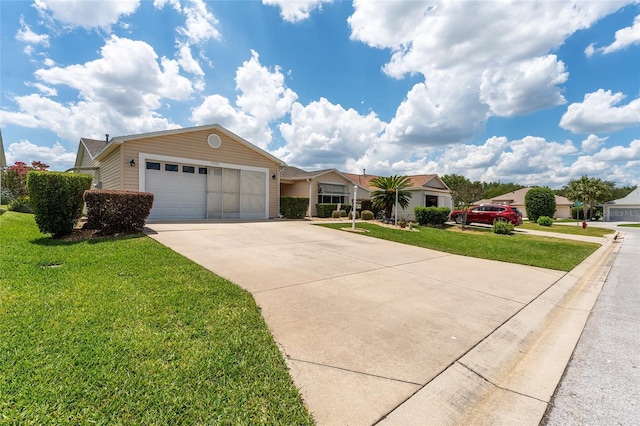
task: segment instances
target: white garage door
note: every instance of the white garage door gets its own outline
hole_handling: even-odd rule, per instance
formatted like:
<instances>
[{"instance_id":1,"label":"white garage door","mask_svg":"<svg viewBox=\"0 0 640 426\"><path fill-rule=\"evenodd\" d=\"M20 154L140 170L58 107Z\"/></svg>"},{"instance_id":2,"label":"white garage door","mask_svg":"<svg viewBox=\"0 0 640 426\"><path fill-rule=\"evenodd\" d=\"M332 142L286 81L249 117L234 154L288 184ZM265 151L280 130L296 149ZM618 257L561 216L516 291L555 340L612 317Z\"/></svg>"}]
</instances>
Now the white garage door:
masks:
<instances>
[{"instance_id":1,"label":"white garage door","mask_svg":"<svg viewBox=\"0 0 640 426\"><path fill-rule=\"evenodd\" d=\"M149 220L175 219L206 219L207 168L192 165L163 162L158 162L147 160L145 166L145 191L154 193L154 201Z\"/></svg>"}]
</instances>

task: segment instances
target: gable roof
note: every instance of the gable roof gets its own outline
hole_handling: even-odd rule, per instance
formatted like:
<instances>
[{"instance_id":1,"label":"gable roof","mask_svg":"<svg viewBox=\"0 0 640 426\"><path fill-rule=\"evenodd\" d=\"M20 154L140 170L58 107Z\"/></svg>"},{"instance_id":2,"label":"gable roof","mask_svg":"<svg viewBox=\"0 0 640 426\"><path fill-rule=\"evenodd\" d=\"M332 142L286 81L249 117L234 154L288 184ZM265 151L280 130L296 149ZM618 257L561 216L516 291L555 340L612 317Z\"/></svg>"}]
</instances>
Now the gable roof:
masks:
<instances>
[{"instance_id":1,"label":"gable roof","mask_svg":"<svg viewBox=\"0 0 640 426\"><path fill-rule=\"evenodd\" d=\"M207 130L215 130L225 135L244 146L282 166L286 165L286 163L274 156L251 143L225 128L218 124L206 125L193 127L172 129L161 131L121 136L110 139L106 145L103 144L103 148L91 158L98 159L107 155L119 146L127 141L143 139L169 135ZM88 141L94 141L96 140L82 138Z\"/></svg>"},{"instance_id":2,"label":"gable roof","mask_svg":"<svg viewBox=\"0 0 640 426\"><path fill-rule=\"evenodd\" d=\"M533 188L530 187L526 187L489 199L479 200L473 204L485 204L489 203L504 204L525 205L525 197L527 192ZM566 198L561 196L555 195L556 205L574 205L571 201Z\"/></svg>"},{"instance_id":3,"label":"gable roof","mask_svg":"<svg viewBox=\"0 0 640 426\"><path fill-rule=\"evenodd\" d=\"M620 199L614 200L606 203L606 204L625 205L640 205L640 185L637 188L626 196Z\"/></svg>"},{"instance_id":4,"label":"gable roof","mask_svg":"<svg viewBox=\"0 0 640 426\"><path fill-rule=\"evenodd\" d=\"M333 168L329 169L324 169L313 171L306 171L296 167L290 166L284 166L281 171L280 178L286 180L299 180L314 179L322 176L329 173L335 173L353 184L356 184L347 175Z\"/></svg>"},{"instance_id":5,"label":"gable roof","mask_svg":"<svg viewBox=\"0 0 640 426\"><path fill-rule=\"evenodd\" d=\"M407 176L410 180L411 185L407 190L424 189L422 188L437 189L446 191L450 190L443 181L435 174L424 174L420 175L411 175ZM378 189L370 184L372 179L380 177L376 175L369 175L342 173L357 185L362 187L370 192Z\"/></svg>"}]
</instances>

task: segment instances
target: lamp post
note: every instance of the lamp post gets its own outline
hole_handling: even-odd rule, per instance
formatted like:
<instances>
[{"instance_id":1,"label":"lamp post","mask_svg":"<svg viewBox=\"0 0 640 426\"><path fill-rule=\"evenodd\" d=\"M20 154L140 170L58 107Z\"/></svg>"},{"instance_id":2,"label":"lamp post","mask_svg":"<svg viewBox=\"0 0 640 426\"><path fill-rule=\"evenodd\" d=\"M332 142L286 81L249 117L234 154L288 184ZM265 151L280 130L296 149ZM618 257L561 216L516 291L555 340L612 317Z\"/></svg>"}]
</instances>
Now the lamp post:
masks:
<instances>
[{"instance_id":1,"label":"lamp post","mask_svg":"<svg viewBox=\"0 0 640 426\"><path fill-rule=\"evenodd\" d=\"M357 191L358 187L354 185L353 207L352 210L352 230L356 231L355 230L356 211L356 207Z\"/></svg>"}]
</instances>

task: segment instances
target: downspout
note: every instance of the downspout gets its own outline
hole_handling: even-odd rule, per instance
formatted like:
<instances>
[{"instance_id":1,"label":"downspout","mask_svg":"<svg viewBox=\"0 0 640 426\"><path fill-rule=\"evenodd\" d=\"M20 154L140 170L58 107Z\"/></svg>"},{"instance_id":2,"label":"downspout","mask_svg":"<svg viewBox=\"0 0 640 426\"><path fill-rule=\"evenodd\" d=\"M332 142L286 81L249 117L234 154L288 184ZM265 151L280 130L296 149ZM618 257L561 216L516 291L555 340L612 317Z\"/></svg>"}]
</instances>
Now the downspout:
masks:
<instances>
[{"instance_id":1,"label":"downspout","mask_svg":"<svg viewBox=\"0 0 640 426\"><path fill-rule=\"evenodd\" d=\"M312 205L312 179L308 178L306 179L309 184L309 198L308 217L312 218L311 217Z\"/></svg>"}]
</instances>

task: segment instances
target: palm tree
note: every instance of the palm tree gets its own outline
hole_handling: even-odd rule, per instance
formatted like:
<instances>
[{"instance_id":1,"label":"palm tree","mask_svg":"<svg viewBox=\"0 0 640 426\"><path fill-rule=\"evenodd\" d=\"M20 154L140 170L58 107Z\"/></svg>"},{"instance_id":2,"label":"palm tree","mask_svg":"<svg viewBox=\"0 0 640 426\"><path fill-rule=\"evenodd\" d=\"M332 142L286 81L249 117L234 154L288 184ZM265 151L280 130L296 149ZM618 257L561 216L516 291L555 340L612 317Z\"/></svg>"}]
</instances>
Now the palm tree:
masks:
<instances>
[{"instance_id":1,"label":"palm tree","mask_svg":"<svg viewBox=\"0 0 640 426\"><path fill-rule=\"evenodd\" d=\"M592 211L595 203L600 203L606 201L609 197L611 190L611 184L599 178L590 178L584 174L581 178L572 180L568 183L566 194L567 198L573 201L581 201L583 204L583 217L587 219L587 210Z\"/></svg>"},{"instance_id":2,"label":"palm tree","mask_svg":"<svg viewBox=\"0 0 640 426\"><path fill-rule=\"evenodd\" d=\"M397 193L398 204L404 209L409 205L409 201L412 195L409 191L403 190L412 186L410 177L394 175L389 177L377 177L371 180L370 185L379 189L371 192L372 200L375 206L384 210L385 217L390 218L394 206L396 202L396 189Z\"/></svg>"}]
</instances>

